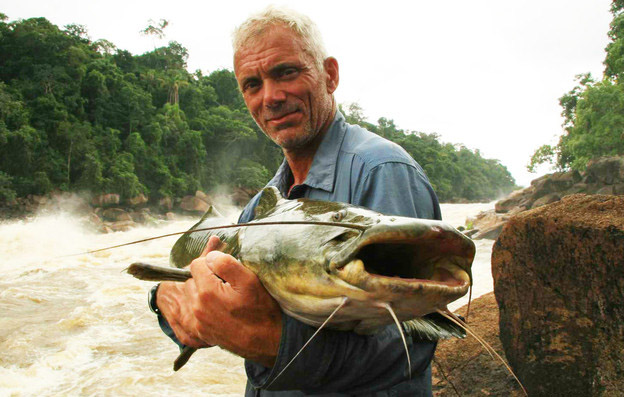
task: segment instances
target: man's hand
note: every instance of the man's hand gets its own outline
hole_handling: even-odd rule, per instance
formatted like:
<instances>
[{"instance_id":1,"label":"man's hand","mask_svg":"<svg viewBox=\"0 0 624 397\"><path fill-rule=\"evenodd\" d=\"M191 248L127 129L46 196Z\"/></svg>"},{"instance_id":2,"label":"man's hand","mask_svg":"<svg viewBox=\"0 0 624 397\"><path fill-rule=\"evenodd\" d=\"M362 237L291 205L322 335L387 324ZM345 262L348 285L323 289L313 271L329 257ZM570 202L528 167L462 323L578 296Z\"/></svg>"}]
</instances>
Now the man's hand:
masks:
<instances>
[{"instance_id":1,"label":"man's hand","mask_svg":"<svg viewBox=\"0 0 624 397\"><path fill-rule=\"evenodd\" d=\"M184 283L163 282L158 290L156 303L180 342L188 346L200 348L217 345L236 354L269 367L273 365L278 351L282 325L281 311L277 303L268 293L255 274L230 255L217 251L222 245L218 237L212 235L201 255L191 263L190 268L193 277Z\"/></svg>"}]
</instances>

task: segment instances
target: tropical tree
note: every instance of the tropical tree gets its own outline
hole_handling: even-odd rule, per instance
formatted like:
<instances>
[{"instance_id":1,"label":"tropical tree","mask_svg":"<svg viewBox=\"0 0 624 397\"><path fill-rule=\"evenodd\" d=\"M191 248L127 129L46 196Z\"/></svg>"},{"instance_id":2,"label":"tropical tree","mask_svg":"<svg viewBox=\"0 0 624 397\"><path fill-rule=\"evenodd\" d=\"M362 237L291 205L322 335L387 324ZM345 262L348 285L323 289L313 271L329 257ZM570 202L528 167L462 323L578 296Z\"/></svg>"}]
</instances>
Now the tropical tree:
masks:
<instances>
[{"instance_id":1,"label":"tropical tree","mask_svg":"<svg viewBox=\"0 0 624 397\"><path fill-rule=\"evenodd\" d=\"M606 48L605 69L602 80L596 81L588 74L577 75L577 86L560 98L562 110L564 132L556 146L544 145L535 151L527 167L530 171L534 171L537 165L544 163L554 164L560 170L569 169L584 170L589 160L595 157L624 154L624 0L613 0L611 8L613 19L610 25L609 36L611 41Z\"/></svg>"}]
</instances>

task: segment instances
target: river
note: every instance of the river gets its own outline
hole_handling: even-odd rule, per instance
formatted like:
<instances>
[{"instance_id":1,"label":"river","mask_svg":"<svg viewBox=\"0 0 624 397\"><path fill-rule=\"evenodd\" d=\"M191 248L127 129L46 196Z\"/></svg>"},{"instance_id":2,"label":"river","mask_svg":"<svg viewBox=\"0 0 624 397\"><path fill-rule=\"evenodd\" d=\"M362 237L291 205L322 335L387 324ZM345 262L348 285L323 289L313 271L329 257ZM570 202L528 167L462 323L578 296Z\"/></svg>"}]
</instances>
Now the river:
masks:
<instances>
[{"instance_id":1,"label":"river","mask_svg":"<svg viewBox=\"0 0 624 397\"><path fill-rule=\"evenodd\" d=\"M246 379L241 359L219 348L203 349L197 352L185 367L175 374L172 370L172 363L177 354L177 347L159 330L154 316L146 307L146 295L152 283L136 280L121 271L136 260L166 265L173 237L88 255L62 256L148 237L188 229L195 219L187 218L152 227L142 227L126 232L99 234L84 228L76 217L69 214L39 215L29 220L0 223L0 373L0 396L111 395L201 395L239 396L243 393ZM492 240L476 241L477 253L473 268L474 281L473 298L493 290L490 263ZM442 204L443 219L455 226L463 225L466 217L493 207L493 203L481 204ZM466 297L452 304L451 308L456 308L468 302Z\"/></svg>"}]
</instances>

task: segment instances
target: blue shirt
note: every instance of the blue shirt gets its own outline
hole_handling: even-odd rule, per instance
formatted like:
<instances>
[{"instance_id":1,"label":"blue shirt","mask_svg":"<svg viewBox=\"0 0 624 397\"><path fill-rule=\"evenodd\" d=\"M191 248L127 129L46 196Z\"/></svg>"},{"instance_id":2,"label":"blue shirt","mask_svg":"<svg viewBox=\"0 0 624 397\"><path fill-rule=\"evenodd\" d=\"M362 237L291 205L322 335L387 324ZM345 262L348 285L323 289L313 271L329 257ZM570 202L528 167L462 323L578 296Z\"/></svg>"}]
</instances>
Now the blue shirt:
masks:
<instances>
[{"instance_id":1,"label":"blue shirt","mask_svg":"<svg viewBox=\"0 0 624 397\"><path fill-rule=\"evenodd\" d=\"M411 379L408 379L406 357L399 331L392 325L373 335L359 335L353 332L322 330L286 371L273 382L276 376L317 330L283 314L283 327L279 350L275 365L270 369L246 359L245 366L248 378L246 396L302 396L311 395L334 396L348 395L393 396L431 396L431 371L430 364L435 348L435 343L408 339L412 369ZM285 159L268 186L276 186L284 197L291 199L302 197L321 200L344 202L366 207L385 214L434 219L441 219L438 200L422 168L399 146L358 126L347 124L342 114L337 112L333 122L320 144L304 183L293 187L288 194L294 179ZM254 211L259 199L258 194L245 206L238 223L251 221L254 217ZM271 390L261 390L269 385Z\"/></svg>"}]
</instances>

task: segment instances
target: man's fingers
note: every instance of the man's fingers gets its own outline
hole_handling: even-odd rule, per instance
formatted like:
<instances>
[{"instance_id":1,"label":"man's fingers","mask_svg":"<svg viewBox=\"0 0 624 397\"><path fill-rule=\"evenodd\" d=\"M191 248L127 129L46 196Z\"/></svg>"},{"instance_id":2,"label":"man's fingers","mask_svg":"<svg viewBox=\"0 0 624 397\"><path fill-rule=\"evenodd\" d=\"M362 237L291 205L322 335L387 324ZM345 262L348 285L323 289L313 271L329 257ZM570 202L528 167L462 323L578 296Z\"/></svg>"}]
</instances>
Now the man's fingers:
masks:
<instances>
[{"instance_id":1,"label":"man's fingers","mask_svg":"<svg viewBox=\"0 0 624 397\"><path fill-rule=\"evenodd\" d=\"M217 276L225 282L229 283L235 289L239 286L245 286L256 281L257 277L252 271L246 268L236 259L229 255L216 252L206 256L206 266Z\"/></svg>"},{"instance_id":2,"label":"man's fingers","mask_svg":"<svg viewBox=\"0 0 624 397\"><path fill-rule=\"evenodd\" d=\"M217 250L222 250L225 248L226 244L221 242L221 241L218 236L211 236L208 241L205 247L200 256L201 257L205 257L209 252Z\"/></svg>"},{"instance_id":3,"label":"man's fingers","mask_svg":"<svg viewBox=\"0 0 624 397\"><path fill-rule=\"evenodd\" d=\"M217 276L208 265L209 262L213 261L215 256L222 256L231 257L220 252L214 252L209 254L205 257L196 259L191 264L190 270L193 277L192 279L201 300L209 300L213 298L214 294L219 294L222 290L224 286L224 280Z\"/></svg>"}]
</instances>

